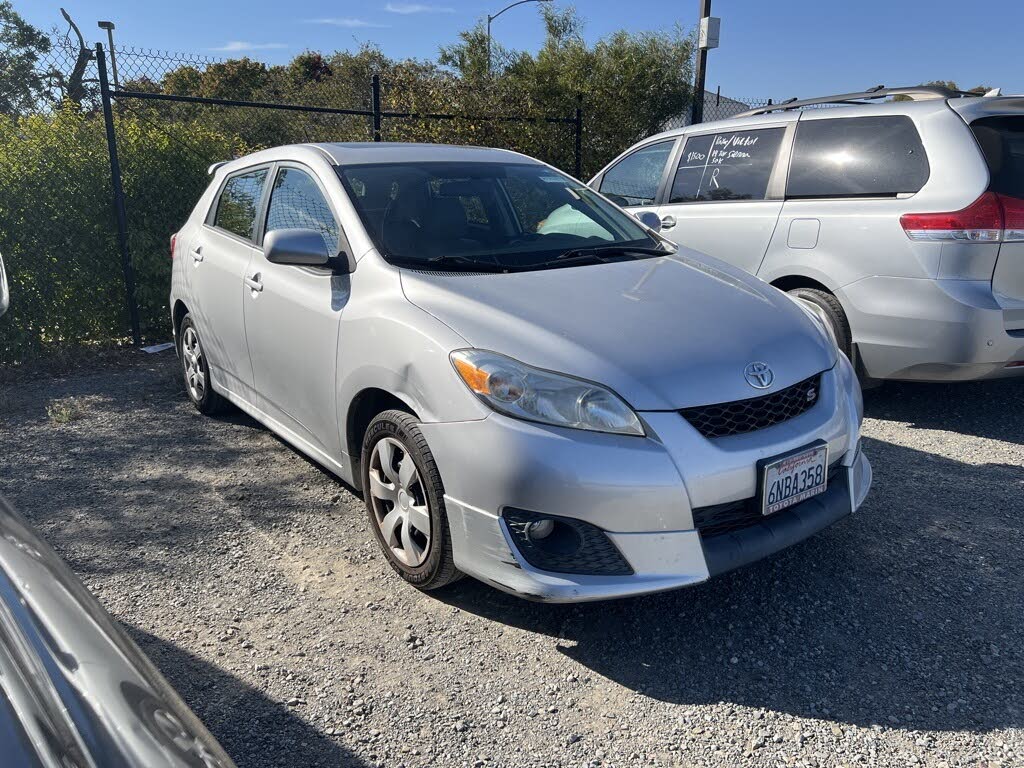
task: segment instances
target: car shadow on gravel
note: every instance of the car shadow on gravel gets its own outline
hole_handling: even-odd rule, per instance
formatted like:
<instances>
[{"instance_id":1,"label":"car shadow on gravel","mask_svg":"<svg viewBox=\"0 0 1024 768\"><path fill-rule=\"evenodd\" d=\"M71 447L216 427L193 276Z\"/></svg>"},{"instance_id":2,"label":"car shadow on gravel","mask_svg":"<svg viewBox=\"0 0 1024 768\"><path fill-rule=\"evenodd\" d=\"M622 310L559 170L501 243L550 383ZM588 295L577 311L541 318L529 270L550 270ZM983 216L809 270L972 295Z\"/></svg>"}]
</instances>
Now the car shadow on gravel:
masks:
<instances>
[{"instance_id":1,"label":"car shadow on gravel","mask_svg":"<svg viewBox=\"0 0 1024 768\"><path fill-rule=\"evenodd\" d=\"M219 667L196 657L174 644L129 625L125 630L154 663L240 768L258 768L283 765L308 767L321 766L358 768L367 764L302 719L284 704L269 699L261 692Z\"/></svg>"},{"instance_id":2,"label":"car shadow on gravel","mask_svg":"<svg viewBox=\"0 0 1024 768\"><path fill-rule=\"evenodd\" d=\"M1024 393L1024 377L1012 379L950 384L925 384L905 382L891 382L865 393L865 410L868 417L888 421L906 422L913 428L940 430L999 440L1024 446L1024 419L1020 415L1020 403Z\"/></svg>"},{"instance_id":3,"label":"car shadow on gravel","mask_svg":"<svg viewBox=\"0 0 1024 768\"><path fill-rule=\"evenodd\" d=\"M1024 725L1024 535L1021 523L1024 467L994 464L969 466L934 455L867 438L865 448L875 467L875 487L866 504L852 517L776 557L690 589L636 599L572 606L529 603L468 579L437 595L442 599L472 613L554 638L561 652L593 672L655 699L684 705L722 702L863 726L878 724L890 728L983 731Z\"/></svg>"}]
</instances>

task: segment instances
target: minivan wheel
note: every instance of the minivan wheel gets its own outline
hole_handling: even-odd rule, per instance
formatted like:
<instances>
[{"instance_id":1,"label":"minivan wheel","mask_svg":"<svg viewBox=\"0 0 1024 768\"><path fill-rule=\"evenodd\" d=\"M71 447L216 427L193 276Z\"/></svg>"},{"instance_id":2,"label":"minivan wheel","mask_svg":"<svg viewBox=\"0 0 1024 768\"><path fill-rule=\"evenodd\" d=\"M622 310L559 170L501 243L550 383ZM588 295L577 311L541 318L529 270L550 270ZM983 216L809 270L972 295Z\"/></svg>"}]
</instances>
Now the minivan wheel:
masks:
<instances>
[{"instance_id":1,"label":"minivan wheel","mask_svg":"<svg viewBox=\"0 0 1024 768\"><path fill-rule=\"evenodd\" d=\"M847 357L851 357L852 349L852 335L847 317L838 299L832 294L818 289L808 288L796 288L788 291L789 295L810 305L824 314L830 325L838 347Z\"/></svg>"},{"instance_id":2,"label":"minivan wheel","mask_svg":"<svg viewBox=\"0 0 1024 768\"><path fill-rule=\"evenodd\" d=\"M457 580L462 575L455 567L444 500L444 490L435 461L414 417L402 411L390 410L378 415L370 424L364 437L361 458L363 494L371 527L390 565L409 583L423 590L436 589Z\"/></svg>"},{"instance_id":3,"label":"minivan wheel","mask_svg":"<svg viewBox=\"0 0 1024 768\"><path fill-rule=\"evenodd\" d=\"M205 415L213 415L222 411L227 405L227 400L213 390L208 363L197 329L188 313L182 320L179 330L179 358L181 362L185 387L189 398L198 410Z\"/></svg>"}]
</instances>

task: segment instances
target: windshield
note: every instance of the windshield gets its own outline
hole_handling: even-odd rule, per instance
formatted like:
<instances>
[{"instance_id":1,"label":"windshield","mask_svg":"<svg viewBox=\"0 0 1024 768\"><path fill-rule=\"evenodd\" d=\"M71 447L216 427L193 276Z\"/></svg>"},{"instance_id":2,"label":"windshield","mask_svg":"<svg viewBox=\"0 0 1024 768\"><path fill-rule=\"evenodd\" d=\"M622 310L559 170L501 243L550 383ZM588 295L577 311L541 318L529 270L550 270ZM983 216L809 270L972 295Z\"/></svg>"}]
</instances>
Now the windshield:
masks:
<instances>
[{"instance_id":1,"label":"windshield","mask_svg":"<svg viewBox=\"0 0 1024 768\"><path fill-rule=\"evenodd\" d=\"M519 270L576 265L588 261L606 261L613 257L642 258L663 252L661 242L650 235L639 223L585 186L546 166L531 164L424 162L363 165L338 168L338 173L366 229L383 257L395 265L419 268Z\"/></svg>"}]
</instances>

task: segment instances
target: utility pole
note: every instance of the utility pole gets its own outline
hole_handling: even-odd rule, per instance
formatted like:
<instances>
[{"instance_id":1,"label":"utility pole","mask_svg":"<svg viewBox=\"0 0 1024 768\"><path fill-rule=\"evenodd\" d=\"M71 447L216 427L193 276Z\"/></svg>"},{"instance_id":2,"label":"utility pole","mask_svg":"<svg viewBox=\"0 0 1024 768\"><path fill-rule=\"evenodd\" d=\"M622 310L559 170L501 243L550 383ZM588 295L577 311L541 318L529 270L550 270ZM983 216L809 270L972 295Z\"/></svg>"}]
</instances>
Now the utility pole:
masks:
<instances>
[{"instance_id":1,"label":"utility pole","mask_svg":"<svg viewBox=\"0 0 1024 768\"><path fill-rule=\"evenodd\" d=\"M691 124L697 124L703 122L704 95L705 90L707 55L709 49L718 47L719 41L720 19L711 17L711 0L700 0L700 24L698 42L699 48L693 100L691 106Z\"/></svg>"}]
</instances>

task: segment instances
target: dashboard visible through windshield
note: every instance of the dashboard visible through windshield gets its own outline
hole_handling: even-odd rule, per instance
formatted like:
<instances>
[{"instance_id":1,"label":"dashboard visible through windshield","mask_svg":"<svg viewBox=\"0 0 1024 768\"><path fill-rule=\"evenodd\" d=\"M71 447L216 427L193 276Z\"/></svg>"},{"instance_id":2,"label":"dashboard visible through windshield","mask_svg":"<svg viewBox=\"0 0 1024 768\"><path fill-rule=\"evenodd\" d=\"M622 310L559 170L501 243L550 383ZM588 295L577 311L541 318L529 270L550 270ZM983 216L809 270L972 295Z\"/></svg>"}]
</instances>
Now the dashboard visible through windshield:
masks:
<instances>
[{"instance_id":1,"label":"dashboard visible through windshield","mask_svg":"<svg viewBox=\"0 0 1024 768\"><path fill-rule=\"evenodd\" d=\"M615 258L641 258L667 254L665 247L636 221L585 186L546 166L531 164L422 162L342 166L337 171L366 229L383 257L395 265L427 269L513 271L576 265Z\"/></svg>"}]
</instances>

